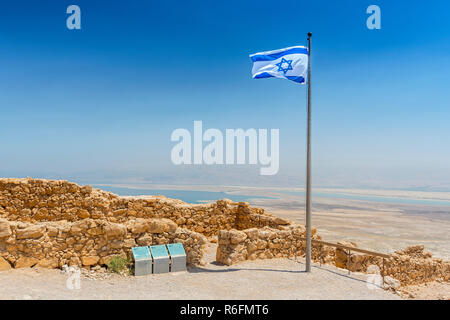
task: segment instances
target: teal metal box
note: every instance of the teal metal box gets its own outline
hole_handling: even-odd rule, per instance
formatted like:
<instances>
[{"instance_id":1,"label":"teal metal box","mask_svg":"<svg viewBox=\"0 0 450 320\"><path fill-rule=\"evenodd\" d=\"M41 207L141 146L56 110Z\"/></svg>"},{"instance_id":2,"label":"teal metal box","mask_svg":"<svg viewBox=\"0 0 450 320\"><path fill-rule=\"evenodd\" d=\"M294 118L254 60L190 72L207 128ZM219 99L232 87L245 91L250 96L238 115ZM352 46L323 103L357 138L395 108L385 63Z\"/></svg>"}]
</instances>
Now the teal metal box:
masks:
<instances>
[{"instance_id":1,"label":"teal metal box","mask_svg":"<svg viewBox=\"0 0 450 320\"><path fill-rule=\"evenodd\" d=\"M168 244L167 247L170 255L171 261L171 272L186 271L186 254L183 245L180 243L176 243L172 244Z\"/></svg>"},{"instance_id":2,"label":"teal metal box","mask_svg":"<svg viewBox=\"0 0 450 320\"><path fill-rule=\"evenodd\" d=\"M155 246L150 246L150 251L153 258L153 274L168 273L169 271L169 267L170 259L165 245L153 245Z\"/></svg>"},{"instance_id":3,"label":"teal metal box","mask_svg":"<svg viewBox=\"0 0 450 320\"><path fill-rule=\"evenodd\" d=\"M152 273L152 258L150 254L149 248L145 246L146 247L138 247L132 248L133 257L135 262L135 276L140 276L147 275Z\"/></svg>"}]
</instances>

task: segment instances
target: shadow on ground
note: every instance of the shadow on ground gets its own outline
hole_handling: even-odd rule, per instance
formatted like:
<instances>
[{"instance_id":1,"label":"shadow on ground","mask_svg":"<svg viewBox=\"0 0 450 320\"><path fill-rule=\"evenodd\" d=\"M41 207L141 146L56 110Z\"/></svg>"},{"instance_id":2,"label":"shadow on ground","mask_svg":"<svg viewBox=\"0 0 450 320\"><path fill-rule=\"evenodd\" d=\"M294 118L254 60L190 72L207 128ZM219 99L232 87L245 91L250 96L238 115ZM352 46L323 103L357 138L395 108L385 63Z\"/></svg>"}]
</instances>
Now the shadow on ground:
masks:
<instances>
[{"instance_id":1,"label":"shadow on ground","mask_svg":"<svg viewBox=\"0 0 450 320\"><path fill-rule=\"evenodd\" d=\"M210 269L206 267L192 266L188 267L188 271L192 273L224 273L242 271L255 271L272 272L295 273L302 274L306 274L306 270L288 270L284 269L262 268L255 268L235 267L231 268L217 261L214 261L209 264L219 267L223 267L223 269ZM323 267L325 266L312 265L312 269L313 268L328 272L344 278L364 283L368 282L366 280L355 277L350 274L345 274ZM304 265L305 263L295 259L290 258L288 259L298 264Z\"/></svg>"}]
</instances>

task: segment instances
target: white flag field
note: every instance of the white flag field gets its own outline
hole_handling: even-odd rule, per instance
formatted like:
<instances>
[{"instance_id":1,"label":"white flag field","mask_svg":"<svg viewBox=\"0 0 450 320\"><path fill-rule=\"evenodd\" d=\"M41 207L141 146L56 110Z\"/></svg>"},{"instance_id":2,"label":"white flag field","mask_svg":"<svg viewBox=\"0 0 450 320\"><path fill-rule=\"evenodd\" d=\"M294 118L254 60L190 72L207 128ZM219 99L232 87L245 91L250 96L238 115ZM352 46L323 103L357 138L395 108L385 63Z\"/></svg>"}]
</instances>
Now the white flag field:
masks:
<instances>
[{"instance_id":1,"label":"white flag field","mask_svg":"<svg viewBox=\"0 0 450 320\"><path fill-rule=\"evenodd\" d=\"M253 63L252 76L255 79L267 78L274 77L287 79L301 84L305 83L306 79L309 55L308 54L308 49L303 46L295 46L287 48L251 54L250 57Z\"/></svg>"}]
</instances>

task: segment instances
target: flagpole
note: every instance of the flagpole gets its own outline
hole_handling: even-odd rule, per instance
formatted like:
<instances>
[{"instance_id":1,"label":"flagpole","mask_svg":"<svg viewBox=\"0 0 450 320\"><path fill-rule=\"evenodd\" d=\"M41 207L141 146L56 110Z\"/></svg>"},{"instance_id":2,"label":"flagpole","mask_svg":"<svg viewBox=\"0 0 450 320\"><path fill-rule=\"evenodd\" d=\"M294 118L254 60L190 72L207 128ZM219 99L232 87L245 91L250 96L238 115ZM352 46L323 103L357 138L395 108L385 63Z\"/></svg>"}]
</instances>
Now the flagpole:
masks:
<instances>
[{"instance_id":1,"label":"flagpole","mask_svg":"<svg viewBox=\"0 0 450 320\"><path fill-rule=\"evenodd\" d=\"M308 89L307 98L307 164L306 187L306 268L305 272L311 272L311 240L312 236L311 225L311 40L312 34L310 31L308 34L308 54L309 52L308 60L307 85L308 83L307 91Z\"/></svg>"}]
</instances>

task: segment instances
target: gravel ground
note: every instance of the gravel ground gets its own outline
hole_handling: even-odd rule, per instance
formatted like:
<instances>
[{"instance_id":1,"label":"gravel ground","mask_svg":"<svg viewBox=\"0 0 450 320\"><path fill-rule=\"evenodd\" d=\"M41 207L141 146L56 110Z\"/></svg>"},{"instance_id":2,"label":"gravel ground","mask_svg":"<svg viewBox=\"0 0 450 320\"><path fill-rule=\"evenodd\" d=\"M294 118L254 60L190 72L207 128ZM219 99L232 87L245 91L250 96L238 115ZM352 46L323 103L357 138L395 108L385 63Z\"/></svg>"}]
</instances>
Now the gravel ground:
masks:
<instances>
[{"instance_id":1,"label":"gravel ground","mask_svg":"<svg viewBox=\"0 0 450 320\"><path fill-rule=\"evenodd\" d=\"M205 260L207 264L202 267L189 268L188 272L144 276L140 277L111 275L105 279L101 275L98 280L81 276L80 289L68 289L66 283L68 276L59 270L34 269L20 269L0 272L0 299L284 299L401 299L398 295L378 288L370 290L365 281L367 276L353 273L349 276L347 271L329 266L320 266L315 263L311 274L303 273L304 261L300 259L279 259L248 261L228 267L214 263L214 258L216 246L211 244L207 249Z\"/></svg>"},{"instance_id":2,"label":"gravel ground","mask_svg":"<svg viewBox=\"0 0 450 320\"><path fill-rule=\"evenodd\" d=\"M419 285L413 285L404 287L399 290L400 297L407 299L420 300L450 300L450 282L431 282Z\"/></svg>"}]
</instances>

